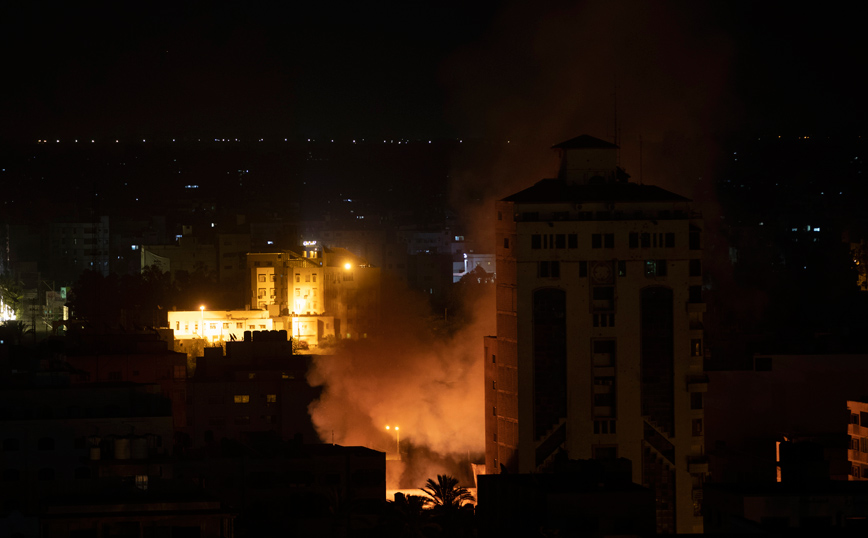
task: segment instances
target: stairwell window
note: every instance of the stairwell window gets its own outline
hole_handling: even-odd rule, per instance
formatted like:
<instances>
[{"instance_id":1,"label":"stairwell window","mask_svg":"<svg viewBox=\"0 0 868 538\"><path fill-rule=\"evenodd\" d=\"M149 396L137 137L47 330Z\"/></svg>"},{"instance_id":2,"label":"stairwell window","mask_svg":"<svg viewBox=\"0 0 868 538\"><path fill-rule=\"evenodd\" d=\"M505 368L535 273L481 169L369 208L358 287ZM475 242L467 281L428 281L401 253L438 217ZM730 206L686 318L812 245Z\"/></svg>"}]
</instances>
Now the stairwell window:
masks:
<instances>
[{"instance_id":1,"label":"stairwell window","mask_svg":"<svg viewBox=\"0 0 868 538\"><path fill-rule=\"evenodd\" d=\"M538 264L538 276L541 278L560 278L560 270L559 261L539 261Z\"/></svg>"}]
</instances>

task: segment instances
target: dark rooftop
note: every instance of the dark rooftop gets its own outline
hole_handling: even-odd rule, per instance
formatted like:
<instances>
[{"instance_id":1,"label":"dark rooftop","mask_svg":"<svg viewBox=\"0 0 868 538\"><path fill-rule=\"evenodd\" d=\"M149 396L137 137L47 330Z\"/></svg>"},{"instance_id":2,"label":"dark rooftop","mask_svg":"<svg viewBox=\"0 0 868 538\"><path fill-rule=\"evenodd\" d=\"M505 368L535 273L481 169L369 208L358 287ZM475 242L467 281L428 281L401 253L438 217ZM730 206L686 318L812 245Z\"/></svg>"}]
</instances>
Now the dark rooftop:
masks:
<instances>
[{"instance_id":1,"label":"dark rooftop","mask_svg":"<svg viewBox=\"0 0 868 538\"><path fill-rule=\"evenodd\" d=\"M553 146L552 149L618 149L618 146L612 143L587 135L581 135L579 136Z\"/></svg>"},{"instance_id":2,"label":"dark rooftop","mask_svg":"<svg viewBox=\"0 0 868 538\"><path fill-rule=\"evenodd\" d=\"M582 184L570 183L562 179L544 179L530 187L503 199L505 201L529 203L550 203L623 202L689 202L689 199L655 186L621 182L593 184Z\"/></svg>"}]
</instances>

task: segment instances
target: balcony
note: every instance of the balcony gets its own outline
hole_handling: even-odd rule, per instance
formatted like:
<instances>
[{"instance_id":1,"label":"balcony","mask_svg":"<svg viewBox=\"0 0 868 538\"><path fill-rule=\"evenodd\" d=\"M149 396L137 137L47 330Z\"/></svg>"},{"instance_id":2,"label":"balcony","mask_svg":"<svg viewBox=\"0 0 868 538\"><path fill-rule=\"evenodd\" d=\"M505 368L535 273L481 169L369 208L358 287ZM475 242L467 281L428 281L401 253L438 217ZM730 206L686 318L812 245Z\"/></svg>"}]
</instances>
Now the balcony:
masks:
<instances>
[{"instance_id":1,"label":"balcony","mask_svg":"<svg viewBox=\"0 0 868 538\"><path fill-rule=\"evenodd\" d=\"M848 449L848 460L852 462L859 462L868 463L868 453L862 452L858 450Z\"/></svg>"}]
</instances>

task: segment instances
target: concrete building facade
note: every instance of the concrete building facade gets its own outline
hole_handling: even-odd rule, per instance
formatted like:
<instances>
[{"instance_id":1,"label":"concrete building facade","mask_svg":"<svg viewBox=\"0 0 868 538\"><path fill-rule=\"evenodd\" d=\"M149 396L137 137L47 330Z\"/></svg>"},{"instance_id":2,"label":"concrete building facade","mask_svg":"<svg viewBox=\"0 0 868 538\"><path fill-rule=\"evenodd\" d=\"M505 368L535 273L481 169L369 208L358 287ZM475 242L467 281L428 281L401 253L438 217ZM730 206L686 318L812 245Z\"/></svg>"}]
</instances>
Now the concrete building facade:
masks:
<instances>
[{"instance_id":1,"label":"concrete building facade","mask_svg":"<svg viewBox=\"0 0 868 538\"><path fill-rule=\"evenodd\" d=\"M653 186L628 183L626 173L617 166L617 146L586 135L553 147L561 153L561 170L557 179L546 179L496 203L497 337L486 337L486 466L489 472L542 472L550 469L558 453L573 459L628 458L633 465L633 481L655 491L658 532L702 532L701 489L708 467L704 454L702 397L708 385L703 373L701 224L686 198Z\"/></svg>"}]
</instances>

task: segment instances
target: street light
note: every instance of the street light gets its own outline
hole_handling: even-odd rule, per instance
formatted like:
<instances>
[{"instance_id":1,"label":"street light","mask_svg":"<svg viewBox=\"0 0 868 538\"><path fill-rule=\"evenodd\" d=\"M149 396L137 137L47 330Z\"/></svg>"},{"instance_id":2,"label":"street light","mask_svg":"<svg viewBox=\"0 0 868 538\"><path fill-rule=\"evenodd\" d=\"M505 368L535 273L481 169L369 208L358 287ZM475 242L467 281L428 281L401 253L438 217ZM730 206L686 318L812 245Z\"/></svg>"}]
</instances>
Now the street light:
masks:
<instances>
[{"instance_id":1,"label":"street light","mask_svg":"<svg viewBox=\"0 0 868 538\"><path fill-rule=\"evenodd\" d=\"M344 265L344 269L346 270L350 270L352 268L352 264L350 262L346 262Z\"/></svg>"},{"instance_id":2,"label":"street light","mask_svg":"<svg viewBox=\"0 0 868 538\"><path fill-rule=\"evenodd\" d=\"M400 457L400 449L399 432L399 428L398 426L394 426L394 430L396 434L396 451L398 455L399 459ZM388 424L384 427L388 430L392 429Z\"/></svg>"}]
</instances>

